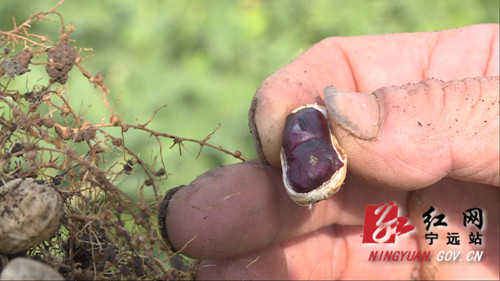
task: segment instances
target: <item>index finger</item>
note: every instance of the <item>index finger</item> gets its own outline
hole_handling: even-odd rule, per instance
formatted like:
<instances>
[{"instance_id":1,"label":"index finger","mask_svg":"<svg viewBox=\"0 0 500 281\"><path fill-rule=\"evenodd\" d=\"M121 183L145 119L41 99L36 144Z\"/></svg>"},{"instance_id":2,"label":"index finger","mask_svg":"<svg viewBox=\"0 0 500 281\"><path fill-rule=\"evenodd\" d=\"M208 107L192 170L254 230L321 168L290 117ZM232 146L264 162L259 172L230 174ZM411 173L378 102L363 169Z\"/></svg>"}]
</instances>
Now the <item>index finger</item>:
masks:
<instances>
[{"instance_id":1,"label":"index finger","mask_svg":"<svg viewBox=\"0 0 500 281\"><path fill-rule=\"evenodd\" d=\"M356 92L369 93L383 87L417 82L430 77L441 79L445 81L469 77L498 75L499 64L498 49L498 24L478 25L438 32L430 32L348 37L334 37L323 40L301 55L290 64L281 69L265 80L255 95L249 114L250 125L260 159L276 167L280 165L279 156L285 117L294 109L301 105L315 103L323 104L323 91L326 86L332 85L341 90Z\"/></svg>"}]
</instances>

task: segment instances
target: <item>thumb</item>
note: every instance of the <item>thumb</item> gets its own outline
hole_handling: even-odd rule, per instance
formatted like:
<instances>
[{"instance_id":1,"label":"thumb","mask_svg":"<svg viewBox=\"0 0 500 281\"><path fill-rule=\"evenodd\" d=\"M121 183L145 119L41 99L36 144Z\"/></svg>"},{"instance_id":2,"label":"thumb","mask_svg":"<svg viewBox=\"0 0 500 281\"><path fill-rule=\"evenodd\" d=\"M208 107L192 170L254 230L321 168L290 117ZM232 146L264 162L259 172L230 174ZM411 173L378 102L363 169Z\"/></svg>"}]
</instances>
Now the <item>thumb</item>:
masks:
<instances>
[{"instance_id":1,"label":"thumb","mask_svg":"<svg viewBox=\"0 0 500 281\"><path fill-rule=\"evenodd\" d=\"M445 82L434 79L426 79L418 83L380 89L368 95L354 92L346 92L330 87L325 88L325 101L329 114L330 122L338 125L333 128L334 133L349 157L349 171L381 185L403 190L422 188L436 182L445 177L499 186L499 76L462 79Z\"/></svg>"}]
</instances>

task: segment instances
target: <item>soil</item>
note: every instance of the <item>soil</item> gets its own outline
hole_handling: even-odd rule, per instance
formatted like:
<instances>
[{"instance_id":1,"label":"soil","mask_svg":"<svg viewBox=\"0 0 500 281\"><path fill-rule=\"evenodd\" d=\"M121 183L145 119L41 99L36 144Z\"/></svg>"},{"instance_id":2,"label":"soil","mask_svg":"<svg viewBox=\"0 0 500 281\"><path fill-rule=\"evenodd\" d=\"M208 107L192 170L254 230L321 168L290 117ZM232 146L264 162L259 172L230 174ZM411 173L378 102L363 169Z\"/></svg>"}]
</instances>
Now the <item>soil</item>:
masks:
<instances>
[{"instance_id":1,"label":"soil","mask_svg":"<svg viewBox=\"0 0 500 281\"><path fill-rule=\"evenodd\" d=\"M46 67L46 71L52 81L57 82L63 84L67 81L69 72L72 68L74 64L77 57L77 53L74 47L70 45L67 41L59 41L55 48L51 49L47 52L49 64Z\"/></svg>"}]
</instances>

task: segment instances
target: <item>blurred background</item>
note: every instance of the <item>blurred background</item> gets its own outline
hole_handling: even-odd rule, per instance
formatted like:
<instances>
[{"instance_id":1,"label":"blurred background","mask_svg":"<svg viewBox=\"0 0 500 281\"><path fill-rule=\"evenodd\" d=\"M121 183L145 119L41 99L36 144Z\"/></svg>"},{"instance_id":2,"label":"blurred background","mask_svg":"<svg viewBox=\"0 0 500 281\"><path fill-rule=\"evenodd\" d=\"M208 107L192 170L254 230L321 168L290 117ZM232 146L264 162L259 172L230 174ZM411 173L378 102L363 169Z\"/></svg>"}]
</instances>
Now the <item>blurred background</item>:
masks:
<instances>
[{"instance_id":1,"label":"blurred background","mask_svg":"<svg viewBox=\"0 0 500 281\"><path fill-rule=\"evenodd\" d=\"M130 123L146 122L160 106L167 105L148 126L152 129L186 138L202 139L221 124L209 142L232 151L240 150L247 159L256 156L252 138L249 132L247 115L252 97L263 80L317 42L329 36L349 36L403 32L431 31L454 28L471 24L499 22L499 0L409 1L365 0L339 1L320 0L300 1L292 0L262 1L257 0L179 1L68 0L57 9L63 17L66 25L74 25L77 29L70 34L76 48L82 48L80 56L93 55L82 64L93 74L99 72L105 77L105 85L111 90L108 98L111 103L119 102L116 113L123 114L123 121ZM164 138L162 154L168 175L164 189L191 182L200 174L221 165L239 162L232 157L210 148L204 148L199 158L195 159L200 145L187 143L181 157L177 147L169 151L172 141ZM73 69L68 80L69 93L73 108L80 109L88 120L98 123L108 115L99 91L93 88L83 76ZM13 15L17 24L21 23L31 14L47 10L56 4L58 0L35 1L21 0L1 0L0 5L0 31L13 29ZM126 144L145 159L152 159L160 153L158 142L143 133L130 131L125 136ZM58 41L57 24L46 21L32 25L32 33L49 34L52 41ZM44 70L40 68L18 78L12 83L18 83L18 88L32 89Z\"/></svg>"}]
</instances>

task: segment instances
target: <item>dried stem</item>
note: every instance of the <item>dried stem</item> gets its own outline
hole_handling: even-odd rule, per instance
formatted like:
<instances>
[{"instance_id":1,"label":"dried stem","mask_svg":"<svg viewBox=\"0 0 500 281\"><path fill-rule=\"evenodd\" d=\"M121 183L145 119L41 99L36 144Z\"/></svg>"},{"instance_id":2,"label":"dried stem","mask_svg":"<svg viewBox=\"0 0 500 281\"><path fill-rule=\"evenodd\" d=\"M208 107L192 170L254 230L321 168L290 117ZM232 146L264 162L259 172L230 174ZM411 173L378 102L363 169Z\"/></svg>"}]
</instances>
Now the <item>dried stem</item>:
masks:
<instances>
[{"instance_id":1,"label":"dried stem","mask_svg":"<svg viewBox=\"0 0 500 281\"><path fill-rule=\"evenodd\" d=\"M14 51L0 55L0 59L9 62L19 59L19 55L30 56L26 66L0 67L0 150L0 186L10 180L29 177L43 180L54 185L65 200L63 226L53 239L29 250L24 254L43 260L58 269L68 279L159 279L192 278L197 265L187 261L188 272L178 269L171 262L174 254L159 236L156 218L158 204L164 191L160 189L167 177L162 140L167 139L174 141L170 148L178 145L180 155L185 143L194 143L200 146L196 159L200 157L203 148L208 147L243 161L245 157L237 150L233 151L208 142L219 128L220 124L202 139L189 138L153 130L147 127L166 106L159 107L146 123L125 124L118 113L118 103L111 106L107 99L111 91L105 85L103 76L99 73L91 74L82 64L89 56L81 58L79 53L68 62L71 67L75 65L81 74L89 80L89 87L96 87L102 94L102 103L106 107L109 121L95 124L85 119L85 114L74 110L65 80L59 79L47 70L50 66L62 62L42 61L42 54L59 51L58 46L76 42L69 37L73 28L65 26L63 17L55 10L65 2L63 0L47 11L34 14L19 25L14 22L14 28L9 31L0 31L0 46L12 46ZM126 137L130 128L135 132L142 132L155 139L159 152L159 158L146 159L126 145ZM24 89L15 89L10 82L25 73L29 67L46 67L49 82L37 85L27 94ZM30 33L31 24L44 21L59 24L59 38L53 40L43 35ZM132 194L120 188L124 181L137 183L136 194ZM17 45L22 45L28 53L15 52ZM119 135L112 135L110 128L120 128ZM55 19L47 17L55 14ZM2 259L0 266L5 265Z\"/></svg>"}]
</instances>

